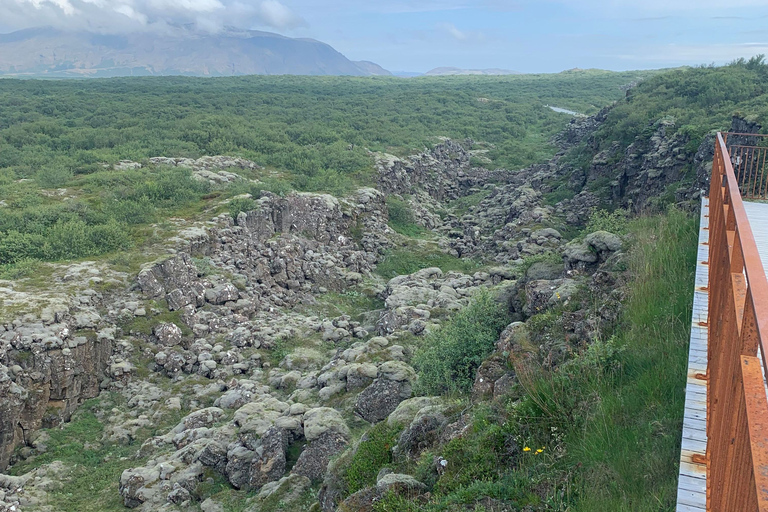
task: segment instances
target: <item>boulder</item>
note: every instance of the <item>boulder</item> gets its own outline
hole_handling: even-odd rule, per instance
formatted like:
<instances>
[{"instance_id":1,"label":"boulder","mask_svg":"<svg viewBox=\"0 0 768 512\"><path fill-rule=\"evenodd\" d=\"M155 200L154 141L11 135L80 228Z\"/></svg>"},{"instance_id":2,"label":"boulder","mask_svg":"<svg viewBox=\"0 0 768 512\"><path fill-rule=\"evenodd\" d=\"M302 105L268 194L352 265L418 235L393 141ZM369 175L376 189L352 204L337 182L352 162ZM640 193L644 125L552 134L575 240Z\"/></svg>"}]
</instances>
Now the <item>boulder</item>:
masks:
<instances>
[{"instance_id":1,"label":"boulder","mask_svg":"<svg viewBox=\"0 0 768 512\"><path fill-rule=\"evenodd\" d=\"M260 488L267 483L279 480L285 472L286 468L286 457L285 448L287 444L287 440L282 429L276 427L272 427L266 431L262 438L262 444L257 450L250 467L249 476L249 484L251 488L256 489Z\"/></svg>"},{"instance_id":2,"label":"boulder","mask_svg":"<svg viewBox=\"0 0 768 512\"><path fill-rule=\"evenodd\" d=\"M340 413L334 409L326 407L318 407L320 408L309 409L304 415L304 433L305 437L310 443L318 439L324 434L328 432L334 432L348 441L350 437L350 433L349 429Z\"/></svg>"},{"instance_id":3,"label":"boulder","mask_svg":"<svg viewBox=\"0 0 768 512\"><path fill-rule=\"evenodd\" d=\"M343 435L334 430L327 430L310 441L299 457L295 465L292 469L293 474L304 476L313 481L317 481L322 479L331 458L344 450L348 444L349 435Z\"/></svg>"},{"instance_id":4,"label":"boulder","mask_svg":"<svg viewBox=\"0 0 768 512\"><path fill-rule=\"evenodd\" d=\"M399 403L411 396L412 388L410 384L407 380L401 381L391 380L387 378L378 378L357 396L354 409L362 418L371 423L376 423L385 419L396 409Z\"/></svg>"},{"instance_id":5,"label":"boulder","mask_svg":"<svg viewBox=\"0 0 768 512\"><path fill-rule=\"evenodd\" d=\"M231 301L237 301L239 297L239 291L233 284L229 283L220 285L205 291L205 300L213 304L218 305L224 304Z\"/></svg>"},{"instance_id":6,"label":"boulder","mask_svg":"<svg viewBox=\"0 0 768 512\"><path fill-rule=\"evenodd\" d=\"M160 323L153 328L153 333L160 343L165 346L172 346L179 345L182 340L182 330L175 323Z\"/></svg>"}]
</instances>

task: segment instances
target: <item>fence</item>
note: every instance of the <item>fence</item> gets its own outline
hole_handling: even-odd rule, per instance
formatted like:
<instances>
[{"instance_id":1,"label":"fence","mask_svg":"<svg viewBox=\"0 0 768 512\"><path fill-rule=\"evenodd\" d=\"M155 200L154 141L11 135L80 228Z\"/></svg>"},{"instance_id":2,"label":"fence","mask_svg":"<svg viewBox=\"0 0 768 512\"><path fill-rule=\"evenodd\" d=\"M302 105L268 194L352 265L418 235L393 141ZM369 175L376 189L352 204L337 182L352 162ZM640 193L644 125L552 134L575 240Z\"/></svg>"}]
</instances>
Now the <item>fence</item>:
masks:
<instances>
[{"instance_id":1,"label":"fence","mask_svg":"<svg viewBox=\"0 0 768 512\"><path fill-rule=\"evenodd\" d=\"M765 362L768 332L768 284L742 201L740 189L752 191L751 185L763 179L764 171L753 171L759 167L745 162L756 162L757 151L738 153L745 144L734 144L730 148L743 158L739 162L741 181L735 175L732 155L722 134L717 134L710 189L709 306L708 330L709 338L707 384L707 511L768 512L768 407L761 363ZM759 348L763 360L757 358Z\"/></svg>"},{"instance_id":2,"label":"fence","mask_svg":"<svg viewBox=\"0 0 768 512\"><path fill-rule=\"evenodd\" d=\"M768 157L768 136L764 135L737 133L724 134L724 139L742 198L764 200L768 199L768 174L766 165Z\"/></svg>"}]
</instances>

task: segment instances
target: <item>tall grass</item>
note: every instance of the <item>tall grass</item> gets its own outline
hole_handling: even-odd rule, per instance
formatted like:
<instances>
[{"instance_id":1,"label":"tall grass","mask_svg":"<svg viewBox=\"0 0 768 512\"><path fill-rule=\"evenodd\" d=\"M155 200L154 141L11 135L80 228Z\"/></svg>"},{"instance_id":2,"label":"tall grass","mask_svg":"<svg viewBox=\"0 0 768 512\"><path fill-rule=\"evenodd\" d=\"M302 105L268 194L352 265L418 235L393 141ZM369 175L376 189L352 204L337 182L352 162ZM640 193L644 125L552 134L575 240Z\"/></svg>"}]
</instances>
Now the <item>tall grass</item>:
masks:
<instances>
[{"instance_id":1,"label":"tall grass","mask_svg":"<svg viewBox=\"0 0 768 512\"><path fill-rule=\"evenodd\" d=\"M598 349L588 351L557 372L531 375L523 381L539 422L564 428L562 445L565 454L558 466L571 475L557 492L572 511L653 511L674 510L684 402L687 357L697 244L696 218L672 208L664 215L642 217L630 222L628 230L632 240L627 260L629 274L628 295L621 325L611 340L595 342Z\"/></svg>"},{"instance_id":2,"label":"tall grass","mask_svg":"<svg viewBox=\"0 0 768 512\"><path fill-rule=\"evenodd\" d=\"M583 435L577 435L572 450L573 462L585 465L576 510L592 511L649 510L673 510L676 499L677 475L684 406L687 361L697 245L697 219L674 208L667 215L641 218L631 224L634 242L628 264L632 277L629 300L624 315L625 325L619 335L619 343L625 348L621 358L622 371L614 381L605 381L595 390L601 398L586 423Z\"/></svg>"}]
</instances>

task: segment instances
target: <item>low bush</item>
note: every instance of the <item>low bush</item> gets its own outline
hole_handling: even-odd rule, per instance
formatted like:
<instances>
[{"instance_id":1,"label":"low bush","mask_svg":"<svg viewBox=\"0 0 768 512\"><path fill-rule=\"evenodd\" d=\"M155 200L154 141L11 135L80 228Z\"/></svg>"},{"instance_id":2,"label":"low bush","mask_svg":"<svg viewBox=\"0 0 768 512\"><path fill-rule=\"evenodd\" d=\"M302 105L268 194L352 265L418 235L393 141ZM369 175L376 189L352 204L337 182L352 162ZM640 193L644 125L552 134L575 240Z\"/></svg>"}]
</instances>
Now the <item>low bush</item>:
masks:
<instances>
[{"instance_id":1,"label":"low bush","mask_svg":"<svg viewBox=\"0 0 768 512\"><path fill-rule=\"evenodd\" d=\"M475 372L484 359L492 352L499 335L509 322L509 317L505 305L497 301L494 296L487 292L476 295L471 304L456 314L438 330L429 334L424 341L424 348L415 355L414 364L419 373L418 391L425 394L437 394L449 392L468 393L474 381Z\"/></svg>"},{"instance_id":2,"label":"low bush","mask_svg":"<svg viewBox=\"0 0 768 512\"><path fill-rule=\"evenodd\" d=\"M257 205L256 201L251 198L245 197L241 197L232 199L228 204L228 208L229 212L233 219L237 219L237 216L242 212L247 212L256 209Z\"/></svg>"},{"instance_id":3,"label":"low bush","mask_svg":"<svg viewBox=\"0 0 768 512\"><path fill-rule=\"evenodd\" d=\"M369 486L375 486L379 470L392 462L392 448L396 442L397 437L401 429L399 425L390 426L385 420L373 426L363 437L346 471L345 477L350 494Z\"/></svg>"}]
</instances>

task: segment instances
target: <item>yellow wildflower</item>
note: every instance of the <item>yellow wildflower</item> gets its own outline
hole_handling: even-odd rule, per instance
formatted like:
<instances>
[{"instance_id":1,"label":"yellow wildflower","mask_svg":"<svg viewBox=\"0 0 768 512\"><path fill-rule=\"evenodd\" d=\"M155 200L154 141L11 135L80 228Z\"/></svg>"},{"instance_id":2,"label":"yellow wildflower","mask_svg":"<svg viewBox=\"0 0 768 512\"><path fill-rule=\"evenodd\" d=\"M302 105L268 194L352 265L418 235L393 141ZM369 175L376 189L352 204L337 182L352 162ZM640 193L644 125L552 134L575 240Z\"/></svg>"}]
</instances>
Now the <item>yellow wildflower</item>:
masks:
<instances>
[{"instance_id":1,"label":"yellow wildflower","mask_svg":"<svg viewBox=\"0 0 768 512\"><path fill-rule=\"evenodd\" d=\"M523 448L523 451L526 452L531 451L531 448L527 446Z\"/></svg>"}]
</instances>

